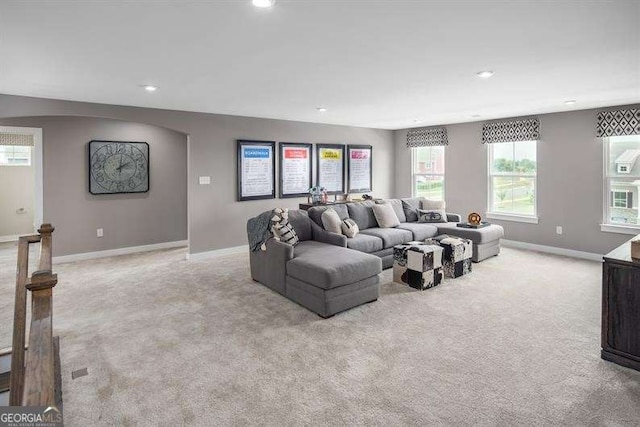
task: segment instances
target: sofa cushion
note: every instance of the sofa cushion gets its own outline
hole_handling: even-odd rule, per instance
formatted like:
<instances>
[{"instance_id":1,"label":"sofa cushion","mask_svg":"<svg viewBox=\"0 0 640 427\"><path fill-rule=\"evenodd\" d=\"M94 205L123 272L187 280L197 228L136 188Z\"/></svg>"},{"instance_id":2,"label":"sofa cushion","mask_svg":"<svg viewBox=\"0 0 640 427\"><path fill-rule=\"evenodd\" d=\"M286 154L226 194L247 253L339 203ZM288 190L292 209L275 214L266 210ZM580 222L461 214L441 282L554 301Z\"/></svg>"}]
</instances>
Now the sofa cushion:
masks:
<instances>
[{"instance_id":1,"label":"sofa cushion","mask_svg":"<svg viewBox=\"0 0 640 427\"><path fill-rule=\"evenodd\" d=\"M311 240L312 236L311 225L309 217L306 211L300 210L288 210L288 219L290 223L293 227L300 241L304 241Z\"/></svg>"},{"instance_id":2,"label":"sofa cushion","mask_svg":"<svg viewBox=\"0 0 640 427\"><path fill-rule=\"evenodd\" d=\"M400 223L406 222L407 221L405 213L403 208L402 201L399 199L383 199L385 200L380 200L375 203L382 204L390 204L392 207L397 216Z\"/></svg>"},{"instance_id":3,"label":"sofa cushion","mask_svg":"<svg viewBox=\"0 0 640 427\"><path fill-rule=\"evenodd\" d=\"M293 259L287 262L286 267L287 275L320 288L331 289L360 281L378 275L382 270L382 263L380 258L362 252L313 241L305 241L296 246Z\"/></svg>"},{"instance_id":4,"label":"sofa cushion","mask_svg":"<svg viewBox=\"0 0 640 427\"><path fill-rule=\"evenodd\" d=\"M372 253L383 249L383 242L381 238L371 235L359 233L355 237L347 239L347 248L353 249L359 251L367 253Z\"/></svg>"},{"instance_id":5,"label":"sofa cushion","mask_svg":"<svg viewBox=\"0 0 640 427\"><path fill-rule=\"evenodd\" d=\"M358 226L353 219L349 218L343 220L341 224L342 235L343 234L349 238L353 238L358 234L359 230Z\"/></svg>"},{"instance_id":6,"label":"sofa cushion","mask_svg":"<svg viewBox=\"0 0 640 427\"><path fill-rule=\"evenodd\" d=\"M475 229L457 227L455 223L449 223L445 224L437 224L439 234L446 234L472 240L473 243L478 244L482 244L500 240L504 235L504 230L502 226L496 224L492 224L486 227Z\"/></svg>"},{"instance_id":7,"label":"sofa cushion","mask_svg":"<svg viewBox=\"0 0 640 427\"><path fill-rule=\"evenodd\" d=\"M324 230L338 234L342 234L342 226L341 228L342 221L336 211L332 208L328 208L322 213L321 218Z\"/></svg>"},{"instance_id":8,"label":"sofa cushion","mask_svg":"<svg viewBox=\"0 0 640 427\"><path fill-rule=\"evenodd\" d=\"M317 224L323 228L322 218L321 217L323 212L328 209L331 208L335 210L341 220L349 218L349 214L347 208L345 204L334 204L330 205L325 205L313 206L307 211L309 217Z\"/></svg>"},{"instance_id":9,"label":"sofa cushion","mask_svg":"<svg viewBox=\"0 0 640 427\"><path fill-rule=\"evenodd\" d=\"M397 228L408 230L412 232L414 241L423 241L428 238L433 237L439 234L438 229L435 225L424 223L402 223Z\"/></svg>"},{"instance_id":10,"label":"sofa cushion","mask_svg":"<svg viewBox=\"0 0 640 427\"><path fill-rule=\"evenodd\" d=\"M372 207L377 223L380 228L392 228L398 226L400 222L393 208L390 204L376 204L372 206Z\"/></svg>"},{"instance_id":11,"label":"sofa cushion","mask_svg":"<svg viewBox=\"0 0 640 427\"><path fill-rule=\"evenodd\" d=\"M375 203L368 201L364 201L366 202L350 203L346 204L348 211L349 217L353 219L358 225L360 231L370 228L374 227L378 227L378 225L374 215L372 205Z\"/></svg>"},{"instance_id":12,"label":"sofa cushion","mask_svg":"<svg viewBox=\"0 0 640 427\"><path fill-rule=\"evenodd\" d=\"M411 231L398 228L373 228L361 231L361 234L366 234L378 237L383 240L383 248L389 248L399 244L405 243L413 240L413 235Z\"/></svg>"},{"instance_id":13,"label":"sofa cushion","mask_svg":"<svg viewBox=\"0 0 640 427\"><path fill-rule=\"evenodd\" d=\"M421 201L424 198L403 198L401 200L407 223L408 222L416 222L418 219L418 211L421 207Z\"/></svg>"}]
</instances>

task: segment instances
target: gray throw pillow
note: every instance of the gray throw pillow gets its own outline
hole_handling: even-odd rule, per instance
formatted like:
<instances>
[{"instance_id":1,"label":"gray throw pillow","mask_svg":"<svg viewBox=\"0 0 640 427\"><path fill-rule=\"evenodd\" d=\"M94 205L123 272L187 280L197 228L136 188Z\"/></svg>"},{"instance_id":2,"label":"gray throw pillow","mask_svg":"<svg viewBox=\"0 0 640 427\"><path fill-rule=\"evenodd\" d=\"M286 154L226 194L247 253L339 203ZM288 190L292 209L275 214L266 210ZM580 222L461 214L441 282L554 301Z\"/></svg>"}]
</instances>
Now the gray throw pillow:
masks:
<instances>
[{"instance_id":1,"label":"gray throw pillow","mask_svg":"<svg viewBox=\"0 0 640 427\"><path fill-rule=\"evenodd\" d=\"M405 198L401 200L406 219L406 222L414 222L418 221L418 211L421 207L421 200L424 198Z\"/></svg>"},{"instance_id":2,"label":"gray throw pillow","mask_svg":"<svg viewBox=\"0 0 640 427\"><path fill-rule=\"evenodd\" d=\"M446 213L444 209L434 209L430 210L418 209L418 222L423 223L446 223L447 221Z\"/></svg>"}]
</instances>

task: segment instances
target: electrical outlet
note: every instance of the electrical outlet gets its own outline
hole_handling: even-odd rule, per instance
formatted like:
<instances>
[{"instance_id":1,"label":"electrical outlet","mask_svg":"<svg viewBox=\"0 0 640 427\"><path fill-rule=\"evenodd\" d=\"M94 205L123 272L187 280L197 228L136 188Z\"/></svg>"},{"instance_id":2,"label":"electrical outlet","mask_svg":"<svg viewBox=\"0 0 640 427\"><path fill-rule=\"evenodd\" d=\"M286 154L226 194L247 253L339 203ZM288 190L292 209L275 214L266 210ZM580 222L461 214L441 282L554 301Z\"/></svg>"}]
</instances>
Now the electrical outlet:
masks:
<instances>
[{"instance_id":1,"label":"electrical outlet","mask_svg":"<svg viewBox=\"0 0 640 427\"><path fill-rule=\"evenodd\" d=\"M561 226L557 226L556 229L556 234L561 235L563 234L563 227Z\"/></svg>"},{"instance_id":2,"label":"electrical outlet","mask_svg":"<svg viewBox=\"0 0 640 427\"><path fill-rule=\"evenodd\" d=\"M199 179L199 184L202 185L210 185L211 181L210 177L208 176L200 176Z\"/></svg>"},{"instance_id":3,"label":"electrical outlet","mask_svg":"<svg viewBox=\"0 0 640 427\"><path fill-rule=\"evenodd\" d=\"M98 228L97 231L97 237L103 237L104 233L102 228Z\"/></svg>"}]
</instances>

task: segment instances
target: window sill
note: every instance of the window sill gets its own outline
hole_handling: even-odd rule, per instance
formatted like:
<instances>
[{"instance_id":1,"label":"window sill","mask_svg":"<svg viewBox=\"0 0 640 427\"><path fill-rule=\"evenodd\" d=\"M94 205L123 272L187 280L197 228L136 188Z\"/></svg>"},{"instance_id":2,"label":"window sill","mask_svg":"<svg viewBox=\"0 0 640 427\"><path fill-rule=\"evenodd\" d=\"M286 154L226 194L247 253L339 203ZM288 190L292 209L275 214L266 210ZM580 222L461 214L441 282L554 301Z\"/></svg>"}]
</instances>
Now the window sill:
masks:
<instances>
[{"instance_id":1,"label":"window sill","mask_svg":"<svg viewBox=\"0 0 640 427\"><path fill-rule=\"evenodd\" d=\"M494 213L486 212L486 218L491 219L510 221L517 222L527 223L538 224L538 217L536 216L520 215L500 213Z\"/></svg>"},{"instance_id":2,"label":"window sill","mask_svg":"<svg viewBox=\"0 0 640 427\"><path fill-rule=\"evenodd\" d=\"M634 235L640 234L640 226L621 225L605 224L600 225L602 233L603 232Z\"/></svg>"}]
</instances>

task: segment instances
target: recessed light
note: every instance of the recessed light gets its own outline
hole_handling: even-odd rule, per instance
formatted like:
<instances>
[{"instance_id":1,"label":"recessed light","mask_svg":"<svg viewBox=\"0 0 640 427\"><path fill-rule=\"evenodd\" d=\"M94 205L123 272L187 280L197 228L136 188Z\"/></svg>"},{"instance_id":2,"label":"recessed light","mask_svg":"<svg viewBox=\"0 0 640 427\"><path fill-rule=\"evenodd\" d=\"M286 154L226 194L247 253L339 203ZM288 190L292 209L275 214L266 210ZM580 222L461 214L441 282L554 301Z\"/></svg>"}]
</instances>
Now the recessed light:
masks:
<instances>
[{"instance_id":1,"label":"recessed light","mask_svg":"<svg viewBox=\"0 0 640 427\"><path fill-rule=\"evenodd\" d=\"M327 111L327 108L325 107L317 107L317 111L323 113Z\"/></svg>"},{"instance_id":2,"label":"recessed light","mask_svg":"<svg viewBox=\"0 0 640 427\"><path fill-rule=\"evenodd\" d=\"M571 105L576 104L577 101L575 100L568 100L563 102L565 103L563 104L567 105Z\"/></svg>"},{"instance_id":3,"label":"recessed light","mask_svg":"<svg viewBox=\"0 0 640 427\"><path fill-rule=\"evenodd\" d=\"M257 7L263 8L267 8L272 6L275 4L275 0L252 0L252 4Z\"/></svg>"},{"instance_id":4,"label":"recessed light","mask_svg":"<svg viewBox=\"0 0 640 427\"><path fill-rule=\"evenodd\" d=\"M481 116L482 115L474 114L472 115L470 115L469 118L480 118Z\"/></svg>"},{"instance_id":5,"label":"recessed light","mask_svg":"<svg viewBox=\"0 0 640 427\"><path fill-rule=\"evenodd\" d=\"M494 72L492 71L486 70L488 71L481 71L477 73L476 73L478 77L483 78L488 78L494 75Z\"/></svg>"},{"instance_id":6,"label":"recessed light","mask_svg":"<svg viewBox=\"0 0 640 427\"><path fill-rule=\"evenodd\" d=\"M143 88L148 92L155 92L158 88L157 86L149 85L143 85Z\"/></svg>"}]
</instances>

